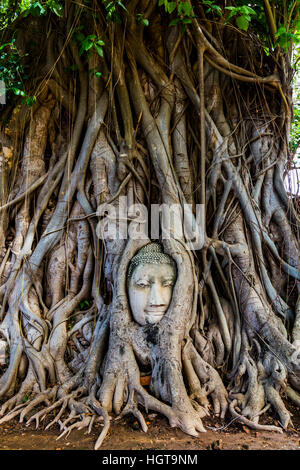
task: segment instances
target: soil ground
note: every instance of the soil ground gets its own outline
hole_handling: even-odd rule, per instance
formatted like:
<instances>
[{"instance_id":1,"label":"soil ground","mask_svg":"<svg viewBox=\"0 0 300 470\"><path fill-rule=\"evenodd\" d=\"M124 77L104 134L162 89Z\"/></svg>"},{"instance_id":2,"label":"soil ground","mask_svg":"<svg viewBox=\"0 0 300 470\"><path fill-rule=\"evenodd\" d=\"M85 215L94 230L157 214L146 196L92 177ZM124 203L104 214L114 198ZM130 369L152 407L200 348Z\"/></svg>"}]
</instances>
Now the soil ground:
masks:
<instances>
[{"instance_id":1,"label":"soil ground","mask_svg":"<svg viewBox=\"0 0 300 470\"><path fill-rule=\"evenodd\" d=\"M130 417L117 421L112 421L109 433L102 445L102 450L300 450L300 412L295 410L293 414L293 424L284 433L255 431L249 429L236 421L221 431L212 430L208 427L219 428L225 424L216 418L208 418L203 421L208 432L199 433L199 437L194 438L185 434L179 429L170 428L166 419L157 415L151 414L147 417L148 433L143 433L135 419ZM56 440L59 434L59 426L46 431L42 429L36 430L33 422L28 426L20 424L16 419L0 426L0 450L93 450L94 445L101 431L101 424L97 423L89 435L85 429L78 431L72 431L69 436ZM262 421L266 424L278 424L273 416L265 416ZM43 427L49 422L50 416L46 422Z\"/></svg>"}]
</instances>

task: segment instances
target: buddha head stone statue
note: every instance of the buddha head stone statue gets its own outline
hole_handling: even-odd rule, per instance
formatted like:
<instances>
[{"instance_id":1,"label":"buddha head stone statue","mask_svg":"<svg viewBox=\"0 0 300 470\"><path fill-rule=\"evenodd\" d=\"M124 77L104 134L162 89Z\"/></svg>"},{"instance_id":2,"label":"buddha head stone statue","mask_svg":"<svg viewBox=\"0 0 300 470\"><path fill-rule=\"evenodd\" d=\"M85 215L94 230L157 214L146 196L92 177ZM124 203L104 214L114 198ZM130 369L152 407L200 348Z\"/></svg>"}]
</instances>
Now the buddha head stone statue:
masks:
<instances>
[{"instance_id":1,"label":"buddha head stone statue","mask_svg":"<svg viewBox=\"0 0 300 470\"><path fill-rule=\"evenodd\" d=\"M127 274L127 282L129 301L133 317L136 322L141 325L152 324L158 323L163 317L167 310L171 300L173 288L177 275L176 265L173 259L168 255L163 252L160 244L152 242L140 249L130 262Z\"/></svg>"}]
</instances>

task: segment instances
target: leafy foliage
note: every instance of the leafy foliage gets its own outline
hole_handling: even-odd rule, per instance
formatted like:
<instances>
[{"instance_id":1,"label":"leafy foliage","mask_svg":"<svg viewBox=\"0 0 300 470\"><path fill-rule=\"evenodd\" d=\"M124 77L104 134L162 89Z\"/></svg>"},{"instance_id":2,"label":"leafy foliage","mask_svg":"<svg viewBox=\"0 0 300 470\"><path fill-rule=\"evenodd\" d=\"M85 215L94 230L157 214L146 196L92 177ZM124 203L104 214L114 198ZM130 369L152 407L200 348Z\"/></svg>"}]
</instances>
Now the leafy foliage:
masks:
<instances>
[{"instance_id":1,"label":"leafy foliage","mask_svg":"<svg viewBox=\"0 0 300 470\"><path fill-rule=\"evenodd\" d=\"M145 18L144 18L142 13L138 13L140 14L137 14L137 20L142 24L145 26L149 26L149 20Z\"/></svg>"},{"instance_id":2,"label":"leafy foliage","mask_svg":"<svg viewBox=\"0 0 300 470\"><path fill-rule=\"evenodd\" d=\"M48 10L58 16L62 16L63 14L63 8L61 4L60 4L58 0L48 0L44 3L45 2L35 1L25 12L25 16L29 15L30 14L33 16L43 16L47 14Z\"/></svg>"},{"instance_id":3,"label":"leafy foliage","mask_svg":"<svg viewBox=\"0 0 300 470\"><path fill-rule=\"evenodd\" d=\"M15 37L10 42L2 44L0 47L0 81L5 84L4 90L1 89L1 94L5 93L7 100L11 99L12 95L23 97L23 103L25 103L29 106L32 106L36 101L36 97L27 95L24 88L24 82L28 77L21 60L19 52L15 44Z\"/></svg>"},{"instance_id":4,"label":"leafy foliage","mask_svg":"<svg viewBox=\"0 0 300 470\"><path fill-rule=\"evenodd\" d=\"M104 0L104 4L106 12L106 19L108 23L113 22L121 23L121 16L119 10L122 9L127 12L127 10L123 3L119 0L111 0L113 1L108 0Z\"/></svg>"},{"instance_id":5,"label":"leafy foliage","mask_svg":"<svg viewBox=\"0 0 300 470\"><path fill-rule=\"evenodd\" d=\"M17 95L25 96L25 92L23 90L22 76L24 76L24 70L20 62L20 58L19 54L15 45L15 39L12 39L9 43L5 43L0 46L0 78L5 84L7 93L12 92Z\"/></svg>"},{"instance_id":6,"label":"leafy foliage","mask_svg":"<svg viewBox=\"0 0 300 470\"><path fill-rule=\"evenodd\" d=\"M293 87L294 97L293 95L294 111L294 116L291 128L289 144L290 150L293 156L298 160L300 157L299 153L300 143L300 69L296 67ZM300 49L297 48L294 54L295 58L295 62L299 64L300 58Z\"/></svg>"},{"instance_id":7,"label":"leafy foliage","mask_svg":"<svg viewBox=\"0 0 300 470\"><path fill-rule=\"evenodd\" d=\"M291 44L293 43L297 44L299 41L299 39L296 34L294 34L291 32L287 30L285 26L280 26L280 27L274 35L276 39L275 45L279 45L282 48L284 52L287 52Z\"/></svg>"},{"instance_id":8,"label":"leafy foliage","mask_svg":"<svg viewBox=\"0 0 300 470\"><path fill-rule=\"evenodd\" d=\"M192 7L190 3L186 1L184 2L181 1L177 2L165 0L159 0L158 5L160 6L164 6L166 12L170 14L172 14L176 9L177 15L177 17L170 22L170 26L176 25L179 23L183 23L181 24L186 25L192 23L192 19L194 16Z\"/></svg>"},{"instance_id":9,"label":"leafy foliage","mask_svg":"<svg viewBox=\"0 0 300 470\"><path fill-rule=\"evenodd\" d=\"M23 0L15 2L11 2L10 0L2 0L0 4L0 29L3 29L10 25L17 17L23 14L25 16L31 15L36 17L43 16L50 12L60 17L63 15L63 8L62 4L60 0L43 0L39 1L31 0Z\"/></svg>"},{"instance_id":10,"label":"leafy foliage","mask_svg":"<svg viewBox=\"0 0 300 470\"><path fill-rule=\"evenodd\" d=\"M285 0L271 2L269 11L265 6L270 2L265 0L259 0L254 2L250 2L246 0L236 0L235 5L227 6L220 6L220 2L216 2L213 0L202 0L202 5L206 14L225 18L225 24L233 24L244 31L247 31L251 27L266 44L266 49L273 48L277 46L281 47L286 53L291 45L299 42L299 23L297 10L299 6L298 0L290 1L283 1ZM179 1L159 0L158 5L163 7L168 14L176 15L176 18L172 19L169 25L176 25L179 23L187 24L191 23L194 16L193 9L193 2L183 1ZM270 24L275 27L274 37L272 37Z\"/></svg>"},{"instance_id":11,"label":"leafy foliage","mask_svg":"<svg viewBox=\"0 0 300 470\"><path fill-rule=\"evenodd\" d=\"M205 9L205 13L207 14L211 13L215 13L219 16L221 17L223 14L222 9L219 5L215 4L212 0L204 0L203 3L203 4L209 6Z\"/></svg>"},{"instance_id":12,"label":"leafy foliage","mask_svg":"<svg viewBox=\"0 0 300 470\"><path fill-rule=\"evenodd\" d=\"M103 47L105 44L102 39L94 34L93 34L86 36L81 32L77 32L74 36L74 39L79 42L80 46L79 51L79 56L80 56L85 52L87 52L91 50L91 49L95 49L98 54L102 57L103 57Z\"/></svg>"},{"instance_id":13,"label":"leafy foliage","mask_svg":"<svg viewBox=\"0 0 300 470\"><path fill-rule=\"evenodd\" d=\"M247 31L249 27L249 25L253 16L256 16L256 13L250 6L246 5L241 5L243 6L232 7L234 6L229 6L225 7L226 10L230 10L230 12L226 19L226 23L227 23L234 17L236 17L235 21L236 21L237 26L241 29L245 31Z\"/></svg>"},{"instance_id":14,"label":"leafy foliage","mask_svg":"<svg viewBox=\"0 0 300 470\"><path fill-rule=\"evenodd\" d=\"M295 154L300 146L300 109L297 105L294 109L294 117L292 125L292 129L290 135L290 149L293 154Z\"/></svg>"},{"instance_id":15,"label":"leafy foliage","mask_svg":"<svg viewBox=\"0 0 300 470\"><path fill-rule=\"evenodd\" d=\"M206 16L209 21L218 21L222 20L223 24L236 27L245 32L250 31L255 33L261 42L267 55L277 48L281 49L284 54L291 50L291 45L299 43L299 0L259 0L255 1L241 0L236 0L228 7L225 2L221 2L214 0L203 0L199 2L183 0L159 0L158 4L170 17L169 26L181 25L182 33L191 24L196 15L199 16L199 10ZM48 14L55 14L59 19L63 17L64 6L62 0L22 0L15 2L7 0L2 0L0 7L0 29L4 30L21 15L25 16L44 17ZM0 45L1 60L0 71L0 77L5 83L8 96L14 95L21 96L27 100L29 105L33 104L35 97L26 97L23 82L27 78L13 38ZM85 35L80 24L73 36L77 44L80 56L89 55L92 50L96 51L99 56L103 57L104 40L96 34ZM101 0L107 23L122 23L122 16L130 14L127 10L125 0ZM149 20L141 11L136 17L137 21L144 26L149 26ZM92 15L91 8L86 5L89 0L83 0L76 8L86 9L86 13ZM94 71L95 76L101 77L101 71Z\"/></svg>"}]
</instances>

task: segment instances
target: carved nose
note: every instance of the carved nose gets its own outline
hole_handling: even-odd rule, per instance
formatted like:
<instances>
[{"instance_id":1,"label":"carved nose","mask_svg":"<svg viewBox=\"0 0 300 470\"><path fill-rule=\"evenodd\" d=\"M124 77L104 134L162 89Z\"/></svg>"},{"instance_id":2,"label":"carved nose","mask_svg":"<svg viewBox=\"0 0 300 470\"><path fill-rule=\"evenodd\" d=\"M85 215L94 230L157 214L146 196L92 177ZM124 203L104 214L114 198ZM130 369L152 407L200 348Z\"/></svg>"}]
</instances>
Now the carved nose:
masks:
<instances>
[{"instance_id":1,"label":"carved nose","mask_svg":"<svg viewBox=\"0 0 300 470\"><path fill-rule=\"evenodd\" d=\"M152 284L150 291L150 294L149 303L151 307L161 307L165 306L165 303L161 295L159 287L155 284Z\"/></svg>"}]
</instances>

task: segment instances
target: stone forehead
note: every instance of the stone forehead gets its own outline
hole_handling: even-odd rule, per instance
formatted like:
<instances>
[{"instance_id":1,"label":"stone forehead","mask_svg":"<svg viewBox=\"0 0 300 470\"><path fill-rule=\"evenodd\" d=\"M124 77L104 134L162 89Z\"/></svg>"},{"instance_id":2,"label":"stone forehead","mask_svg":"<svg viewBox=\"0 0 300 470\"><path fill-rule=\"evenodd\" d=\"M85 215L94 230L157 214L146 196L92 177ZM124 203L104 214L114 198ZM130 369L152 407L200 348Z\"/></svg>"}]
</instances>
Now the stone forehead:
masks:
<instances>
[{"instance_id":1,"label":"stone forehead","mask_svg":"<svg viewBox=\"0 0 300 470\"><path fill-rule=\"evenodd\" d=\"M167 254L163 253L161 245L157 243L151 243L140 249L136 255L132 259L129 266L127 274L127 278L131 277L134 269L139 265L154 264L167 264L173 267L175 271L176 267L174 260Z\"/></svg>"}]
</instances>

